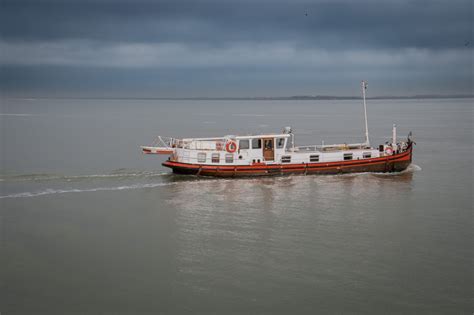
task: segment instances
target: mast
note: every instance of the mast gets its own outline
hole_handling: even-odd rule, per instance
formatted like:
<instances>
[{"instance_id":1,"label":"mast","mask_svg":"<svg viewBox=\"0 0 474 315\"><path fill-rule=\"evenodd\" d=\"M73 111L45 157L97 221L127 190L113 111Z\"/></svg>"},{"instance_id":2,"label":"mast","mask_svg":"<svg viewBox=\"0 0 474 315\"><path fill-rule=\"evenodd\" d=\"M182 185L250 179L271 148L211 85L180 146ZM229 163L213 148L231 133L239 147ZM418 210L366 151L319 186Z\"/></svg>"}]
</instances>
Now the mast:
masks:
<instances>
[{"instance_id":1,"label":"mast","mask_svg":"<svg viewBox=\"0 0 474 315\"><path fill-rule=\"evenodd\" d=\"M396 148L397 144L397 128L396 124L393 124L392 133L392 147L395 148Z\"/></svg>"},{"instance_id":2,"label":"mast","mask_svg":"<svg viewBox=\"0 0 474 315\"><path fill-rule=\"evenodd\" d=\"M363 103L364 107L365 125L365 142L367 146L370 146L368 130L367 112L366 103L366 97L365 92L367 88L367 82L363 80L362 81L362 87Z\"/></svg>"}]
</instances>

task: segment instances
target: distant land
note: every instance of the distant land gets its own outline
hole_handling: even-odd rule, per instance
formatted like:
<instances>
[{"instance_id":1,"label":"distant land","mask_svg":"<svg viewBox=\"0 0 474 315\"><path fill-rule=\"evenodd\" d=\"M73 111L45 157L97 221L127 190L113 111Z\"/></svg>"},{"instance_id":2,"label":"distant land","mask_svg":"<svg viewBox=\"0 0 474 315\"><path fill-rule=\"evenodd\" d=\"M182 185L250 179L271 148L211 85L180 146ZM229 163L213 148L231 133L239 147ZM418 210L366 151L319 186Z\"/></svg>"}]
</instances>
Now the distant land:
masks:
<instances>
[{"instance_id":1,"label":"distant land","mask_svg":"<svg viewBox=\"0 0 474 315\"><path fill-rule=\"evenodd\" d=\"M182 100L360 100L363 98L359 96L341 96L319 95L314 96L308 95L302 95L300 96L274 97L270 96L266 97L202 97L180 98L155 98L158 99L166 99L173 100L171 99ZM424 95L402 96L384 96L366 97L366 99L438 99L461 98L474 98L474 94L470 95Z\"/></svg>"},{"instance_id":2,"label":"distant land","mask_svg":"<svg viewBox=\"0 0 474 315\"><path fill-rule=\"evenodd\" d=\"M128 100L126 99L135 100L360 100L363 98L359 96L347 96L313 95L298 95L294 96L289 96L277 97L273 96L251 97L116 97L112 96L110 97L104 96L96 97L92 96L82 97L59 97L55 96L49 97L38 96L20 97L7 97L10 99L91 99ZM428 95L396 96L379 96L367 97L368 100L387 99L431 99L474 98L474 94L450 95Z\"/></svg>"}]
</instances>

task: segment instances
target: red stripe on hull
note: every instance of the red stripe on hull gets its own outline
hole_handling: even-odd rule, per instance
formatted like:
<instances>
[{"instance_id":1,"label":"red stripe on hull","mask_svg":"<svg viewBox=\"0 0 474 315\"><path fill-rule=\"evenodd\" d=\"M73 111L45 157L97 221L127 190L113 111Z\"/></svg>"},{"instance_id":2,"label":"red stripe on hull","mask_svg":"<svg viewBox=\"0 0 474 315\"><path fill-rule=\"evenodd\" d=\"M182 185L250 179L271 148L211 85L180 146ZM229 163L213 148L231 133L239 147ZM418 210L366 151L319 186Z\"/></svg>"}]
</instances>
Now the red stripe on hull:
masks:
<instances>
[{"instance_id":1,"label":"red stripe on hull","mask_svg":"<svg viewBox=\"0 0 474 315\"><path fill-rule=\"evenodd\" d=\"M411 164L412 158L412 146L406 151L395 155L384 157L360 160L343 161L322 163L285 164L269 165L251 165L229 166L222 166L204 165L167 161L161 165L171 168L174 173L181 174L224 177L266 176L289 174L335 174L365 172L399 172L404 170Z\"/></svg>"}]
</instances>

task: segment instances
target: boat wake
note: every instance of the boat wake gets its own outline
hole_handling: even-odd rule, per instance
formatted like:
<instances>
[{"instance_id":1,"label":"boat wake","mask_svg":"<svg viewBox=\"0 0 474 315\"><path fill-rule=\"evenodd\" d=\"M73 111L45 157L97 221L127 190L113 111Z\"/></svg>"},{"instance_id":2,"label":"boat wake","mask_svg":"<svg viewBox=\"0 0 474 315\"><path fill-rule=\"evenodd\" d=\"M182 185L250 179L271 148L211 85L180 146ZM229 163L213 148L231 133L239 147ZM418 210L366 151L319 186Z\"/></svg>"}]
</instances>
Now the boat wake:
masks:
<instances>
[{"instance_id":1,"label":"boat wake","mask_svg":"<svg viewBox=\"0 0 474 315\"><path fill-rule=\"evenodd\" d=\"M417 172L422 170L423 169L419 166L414 164L410 164L406 169L400 172L364 172L341 174L334 175L330 175L328 176L345 177L354 177L363 175L372 176L388 176L386 177L395 176L400 176L408 173L412 173Z\"/></svg>"},{"instance_id":2,"label":"boat wake","mask_svg":"<svg viewBox=\"0 0 474 315\"><path fill-rule=\"evenodd\" d=\"M116 179L139 178L146 178L163 176L171 174L168 172L114 172L109 174L96 174L74 175L66 175L44 174L34 174L12 175L6 175L0 177L0 182L13 181L52 181L56 180L75 181L93 179L106 179L111 178Z\"/></svg>"},{"instance_id":3,"label":"boat wake","mask_svg":"<svg viewBox=\"0 0 474 315\"><path fill-rule=\"evenodd\" d=\"M31 192L23 192L0 196L0 199L15 198L26 198L43 196L48 195L62 194L73 193L86 193L90 192L111 191L134 190L150 188L155 188L159 187L176 185L181 184L199 184L213 182L222 182L227 180L223 179L199 178L195 177L193 178L181 179L177 178L176 180L173 179L162 182L154 183L139 183L135 184L118 186L106 187L100 187L79 189L75 188L65 189L55 189L49 188L42 190ZM169 173L164 173L167 175L174 176Z\"/></svg>"},{"instance_id":4,"label":"boat wake","mask_svg":"<svg viewBox=\"0 0 474 315\"><path fill-rule=\"evenodd\" d=\"M38 116L42 116L38 114L29 114L13 113L0 113L0 116L6 116L21 117L25 117Z\"/></svg>"},{"instance_id":5,"label":"boat wake","mask_svg":"<svg viewBox=\"0 0 474 315\"><path fill-rule=\"evenodd\" d=\"M422 169L421 167L415 164L410 164L407 169L408 170L403 171L406 172L411 171L409 172L421 171Z\"/></svg>"},{"instance_id":6,"label":"boat wake","mask_svg":"<svg viewBox=\"0 0 474 315\"><path fill-rule=\"evenodd\" d=\"M116 191L137 189L152 188L163 186L167 186L179 183L177 182L167 182L165 183L138 184L122 186L112 187L101 187L86 189L46 189L41 191L33 192L27 192L12 194L10 195L0 196L0 199L11 198L21 198L36 197L40 196L57 194L74 193L92 192L105 191Z\"/></svg>"}]
</instances>

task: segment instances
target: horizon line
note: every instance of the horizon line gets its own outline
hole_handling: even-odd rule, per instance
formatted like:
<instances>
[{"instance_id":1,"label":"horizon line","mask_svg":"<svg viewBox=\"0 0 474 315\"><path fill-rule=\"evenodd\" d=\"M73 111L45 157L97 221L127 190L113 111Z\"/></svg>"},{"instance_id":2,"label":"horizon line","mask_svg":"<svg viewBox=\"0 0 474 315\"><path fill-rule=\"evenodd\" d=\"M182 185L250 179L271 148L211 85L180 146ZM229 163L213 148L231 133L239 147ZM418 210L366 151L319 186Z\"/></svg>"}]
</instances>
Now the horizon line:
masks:
<instances>
[{"instance_id":1,"label":"horizon line","mask_svg":"<svg viewBox=\"0 0 474 315\"><path fill-rule=\"evenodd\" d=\"M232 97L228 96L220 97L204 97L200 96L190 97L130 97L108 96L33 96L11 97L5 96L5 99L11 99L15 100L22 99L82 99L88 99L131 100L361 100L362 96L343 96L321 95L296 95L294 96L258 96L254 97L250 96L240 97ZM367 97L365 98L371 100L382 99L438 99L461 98L474 98L474 94L448 94L444 95L428 94L422 94L418 95L396 96L384 95L386 96L377 96Z\"/></svg>"}]
</instances>

